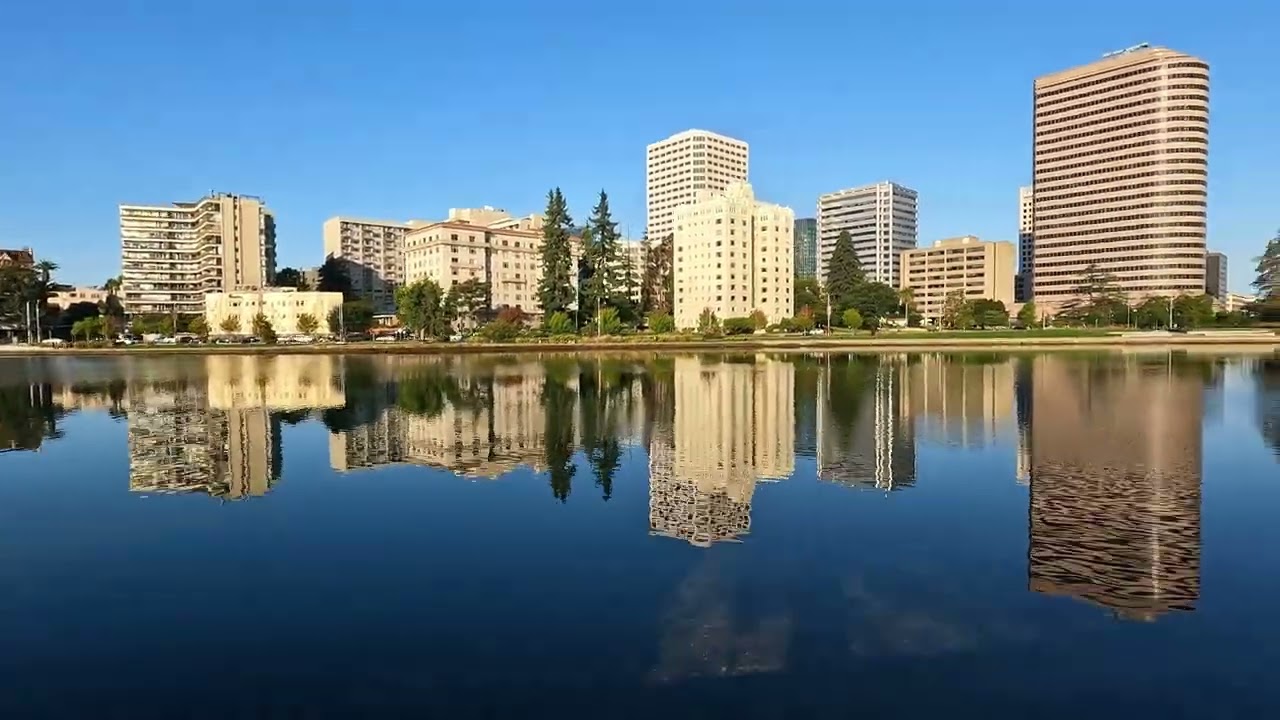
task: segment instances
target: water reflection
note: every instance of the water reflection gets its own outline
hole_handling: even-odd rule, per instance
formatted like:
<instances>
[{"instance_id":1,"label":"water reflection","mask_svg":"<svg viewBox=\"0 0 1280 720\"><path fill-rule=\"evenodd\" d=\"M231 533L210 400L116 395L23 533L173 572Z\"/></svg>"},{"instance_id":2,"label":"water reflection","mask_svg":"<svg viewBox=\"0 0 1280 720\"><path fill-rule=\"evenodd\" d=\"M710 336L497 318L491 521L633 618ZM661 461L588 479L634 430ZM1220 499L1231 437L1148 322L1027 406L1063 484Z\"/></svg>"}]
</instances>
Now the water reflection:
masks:
<instances>
[{"instance_id":1,"label":"water reflection","mask_svg":"<svg viewBox=\"0 0 1280 720\"><path fill-rule=\"evenodd\" d=\"M435 468L462 478L496 480L518 471L540 475L554 501L611 500L619 474L629 461L648 463L648 532L701 547L744 540L750 533L758 483L796 480L798 465L824 483L908 498L921 479L920 449L1008 452L1013 482L1028 485L1027 586L1038 594L1070 597L1102 606L1121 617L1146 620L1195 607L1200 595L1202 421L1207 403L1220 402L1222 360L1167 353L1111 355L795 355L371 357L309 356L156 359L15 361L3 377L23 382L0 386L0 452L36 450L64 434L68 414L84 411L105 413L127 425L130 491L137 493L198 493L229 500L266 496L283 478L282 426L310 421L324 424L330 467L349 475L389 466ZM782 616L739 631L717 591L718 567L711 563L687 579L671 604L671 648L707 647L695 653L707 666L672 655L661 663L656 677L775 667L784 661L788 621ZM1280 365L1271 360L1242 362L1256 376L1257 425L1271 447L1280 452Z\"/></svg>"}]
</instances>

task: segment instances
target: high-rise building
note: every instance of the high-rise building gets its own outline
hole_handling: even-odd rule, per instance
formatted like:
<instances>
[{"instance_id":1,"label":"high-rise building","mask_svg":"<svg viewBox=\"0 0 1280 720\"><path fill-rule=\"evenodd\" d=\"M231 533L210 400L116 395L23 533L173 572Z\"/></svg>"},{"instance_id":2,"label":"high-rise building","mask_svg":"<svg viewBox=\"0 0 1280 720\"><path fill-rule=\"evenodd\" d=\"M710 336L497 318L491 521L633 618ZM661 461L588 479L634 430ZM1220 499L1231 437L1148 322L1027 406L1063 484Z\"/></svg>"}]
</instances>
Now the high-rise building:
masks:
<instances>
[{"instance_id":1,"label":"high-rise building","mask_svg":"<svg viewBox=\"0 0 1280 720\"><path fill-rule=\"evenodd\" d=\"M675 225L675 207L693 202L697 191L725 191L732 182L746 182L748 178L749 147L745 142L703 130L691 129L647 146L646 186L648 238L656 242L672 233Z\"/></svg>"},{"instance_id":2,"label":"high-rise building","mask_svg":"<svg viewBox=\"0 0 1280 720\"><path fill-rule=\"evenodd\" d=\"M720 319L748 316L759 309L771 324L793 316L794 213L790 208L756 201L750 184L740 182L731 184L723 193L699 189L695 203L676 207L674 241L674 320L678 328L695 328L703 311L709 309Z\"/></svg>"},{"instance_id":3,"label":"high-rise building","mask_svg":"<svg viewBox=\"0 0 1280 720\"><path fill-rule=\"evenodd\" d=\"M1205 292L1220 302L1225 302L1226 296L1229 291L1227 274L1228 264L1227 256L1220 252L1206 252Z\"/></svg>"},{"instance_id":4,"label":"high-rise building","mask_svg":"<svg viewBox=\"0 0 1280 720\"><path fill-rule=\"evenodd\" d=\"M1097 271L1114 277L1118 290L1131 298L1203 293L1205 268L1209 86L1208 65L1200 59L1167 49L1141 45L1105 56L1097 62L1036 78L1034 88L1033 226L1034 230L1034 298L1038 304L1054 309L1072 301L1087 274Z\"/></svg>"},{"instance_id":5,"label":"high-rise building","mask_svg":"<svg viewBox=\"0 0 1280 720\"><path fill-rule=\"evenodd\" d=\"M276 261L276 238L274 218L261 199L249 196L217 193L193 202L179 202L166 206L119 205L122 251L123 301L132 313L203 314L205 293L259 290L274 284Z\"/></svg>"},{"instance_id":6,"label":"high-rise building","mask_svg":"<svg viewBox=\"0 0 1280 720\"><path fill-rule=\"evenodd\" d=\"M818 241L817 224L816 218L797 218L794 227L794 241L795 245L794 258L794 270L796 278L817 278Z\"/></svg>"},{"instance_id":7,"label":"high-rise building","mask_svg":"<svg viewBox=\"0 0 1280 720\"><path fill-rule=\"evenodd\" d=\"M1017 277L1015 283L1015 301L1020 302L1030 301L1034 296L1034 255L1033 192L1030 186L1019 188L1019 232Z\"/></svg>"},{"instance_id":8,"label":"high-rise building","mask_svg":"<svg viewBox=\"0 0 1280 720\"><path fill-rule=\"evenodd\" d=\"M376 313L393 313L395 309L395 291L402 284L405 272L404 259L404 236L409 228L409 224L392 221L372 220L338 216L326 220L323 227L324 256L341 260L350 280L353 293L372 304Z\"/></svg>"},{"instance_id":9,"label":"high-rise building","mask_svg":"<svg viewBox=\"0 0 1280 720\"><path fill-rule=\"evenodd\" d=\"M1008 307L1014 300L1014 277L1015 251L1012 243L983 241L973 235L936 241L932 247L904 251L902 255L901 288L913 290L913 303L926 321L936 323L941 320L947 296L954 292L962 292L967 300L981 299L998 300Z\"/></svg>"},{"instance_id":10,"label":"high-rise building","mask_svg":"<svg viewBox=\"0 0 1280 720\"><path fill-rule=\"evenodd\" d=\"M855 251L868 280L887 284L894 288L899 286L900 253L915 248L917 242L918 196L916 191L888 181L821 195L818 202L818 278L825 284L831 255L840 233L846 230L849 234Z\"/></svg>"}]
</instances>

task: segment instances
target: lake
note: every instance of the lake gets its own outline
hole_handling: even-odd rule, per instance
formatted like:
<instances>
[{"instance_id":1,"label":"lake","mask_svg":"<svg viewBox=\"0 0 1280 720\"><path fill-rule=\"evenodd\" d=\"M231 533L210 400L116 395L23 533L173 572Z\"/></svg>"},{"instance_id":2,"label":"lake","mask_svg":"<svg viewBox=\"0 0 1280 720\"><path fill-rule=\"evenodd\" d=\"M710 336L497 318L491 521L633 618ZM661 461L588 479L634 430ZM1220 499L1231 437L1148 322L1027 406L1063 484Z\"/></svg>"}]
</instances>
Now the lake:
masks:
<instances>
[{"instance_id":1,"label":"lake","mask_svg":"<svg viewBox=\"0 0 1280 720\"><path fill-rule=\"evenodd\" d=\"M1109 353L549 355L491 356L233 356L0 358L0 716L125 718L500 717L942 717L962 708L993 717L1265 717L1280 707L1280 625L1275 614L1280 595L1280 358L1146 351Z\"/></svg>"}]
</instances>

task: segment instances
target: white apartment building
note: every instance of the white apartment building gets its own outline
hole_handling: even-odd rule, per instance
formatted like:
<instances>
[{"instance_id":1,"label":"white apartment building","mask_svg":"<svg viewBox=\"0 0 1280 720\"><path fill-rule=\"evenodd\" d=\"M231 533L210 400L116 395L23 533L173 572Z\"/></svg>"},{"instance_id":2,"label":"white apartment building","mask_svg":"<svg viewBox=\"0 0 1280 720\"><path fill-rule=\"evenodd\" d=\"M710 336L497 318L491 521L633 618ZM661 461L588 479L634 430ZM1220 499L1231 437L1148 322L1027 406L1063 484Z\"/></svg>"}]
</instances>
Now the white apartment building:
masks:
<instances>
[{"instance_id":1,"label":"white apartment building","mask_svg":"<svg viewBox=\"0 0 1280 720\"><path fill-rule=\"evenodd\" d=\"M821 195L817 207L819 242L818 275L821 283L826 283L828 265L837 239L842 231L848 232L867 280L899 287L900 253L916 247L918 218L917 191L888 181Z\"/></svg>"},{"instance_id":2,"label":"white apartment building","mask_svg":"<svg viewBox=\"0 0 1280 720\"><path fill-rule=\"evenodd\" d=\"M632 285L630 289L630 295L633 302L638 308L642 300L643 281L648 257L648 249L643 240L624 240L621 244L621 251L625 254L632 273Z\"/></svg>"},{"instance_id":3,"label":"white apartment building","mask_svg":"<svg viewBox=\"0 0 1280 720\"><path fill-rule=\"evenodd\" d=\"M274 217L259 197L217 193L196 201L157 206L123 204L119 206L120 230L122 250L122 299L131 313L199 314L204 312L204 294L211 292L228 292L261 289L273 285L276 265L275 226Z\"/></svg>"},{"instance_id":4,"label":"white apartment building","mask_svg":"<svg viewBox=\"0 0 1280 720\"><path fill-rule=\"evenodd\" d=\"M270 288L262 291L211 293L205 296L204 316L209 332L214 335L254 335L253 321L259 315L264 316L279 337L308 334L330 336L329 316L343 304L343 294L338 292L298 291L294 288ZM318 323L315 330L305 331L298 325L302 316L309 316Z\"/></svg>"},{"instance_id":5,"label":"white apartment building","mask_svg":"<svg viewBox=\"0 0 1280 720\"><path fill-rule=\"evenodd\" d=\"M541 315L537 291L542 276L541 259L542 234L538 231L523 228L533 223L532 218L512 218L504 212L484 207L492 214L469 209L451 209L449 220L412 227L405 235L405 283L410 284L423 279L433 279L446 293L453 285L475 279L490 284L492 308L517 307L532 315ZM474 224L461 219L467 217L490 221L490 225ZM571 245L575 261L580 253L580 244L575 240ZM577 288L576 272L570 282Z\"/></svg>"},{"instance_id":6,"label":"white apartment building","mask_svg":"<svg viewBox=\"0 0 1280 720\"><path fill-rule=\"evenodd\" d=\"M756 201L751 186L744 182L734 182L723 193L700 189L694 203L675 207L673 275L674 279L674 320L678 328L695 328L704 309L709 309L720 319L748 316L758 308L771 323L793 316L794 213L790 208Z\"/></svg>"},{"instance_id":7,"label":"white apartment building","mask_svg":"<svg viewBox=\"0 0 1280 720\"><path fill-rule=\"evenodd\" d=\"M1034 213L1033 190L1030 186L1019 187L1019 223L1018 264L1015 294L1017 302L1026 302L1034 296Z\"/></svg>"},{"instance_id":8,"label":"white apartment building","mask_svg":"<svg viewBox=\"0 0 1280 720\"><path fill-rule=\"evenodd\" d=\"M411 225L402 222L364 219L338 216L326 220L323 226L323 239L325 256L341 260L348 274L353 292L372 303L375 313L383 314L395 312L395 290L402 284L404 276L404 236Z\"/></svg>"},{"instance_id":9,"label":"white apartment building","mask_svg":"<svg viewBox=\"0 0 1280 720\"><path fill-rule=\"evenodd\" d=\"M647 146L646 187L648 237L655 243L672 234L675 222L675 207L692 202L697 191L725 191L732 182L746 182L748 178L749 147L746 142L703 130L690 129Z\"/></svg>"}]
</instances>

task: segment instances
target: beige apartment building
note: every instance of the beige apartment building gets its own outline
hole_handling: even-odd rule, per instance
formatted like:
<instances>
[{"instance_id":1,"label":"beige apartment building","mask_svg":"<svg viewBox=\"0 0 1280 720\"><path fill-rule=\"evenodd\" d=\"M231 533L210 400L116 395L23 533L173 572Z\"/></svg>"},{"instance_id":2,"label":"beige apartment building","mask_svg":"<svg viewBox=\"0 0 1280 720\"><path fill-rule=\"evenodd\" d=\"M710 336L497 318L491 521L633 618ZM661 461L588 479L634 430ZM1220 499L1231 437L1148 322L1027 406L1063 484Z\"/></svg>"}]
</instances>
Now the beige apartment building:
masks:
<instances>
[{"instance_id":1,"label":"beige apartment building","mask_svg":"<svg viewBox=\"0 0 1280 720\"><path fill-rule=\"evenodd\" d=\"M901 288L912 290L914 304L926 322L936 324L941 320L947 295L959 291L963 292L966 299L988 299L1003 302L1007 308L1014 302L1015 249L1012 243L1000 241L983 241L974 236L964 236L937 241L932 247L906 251L902 256L903 270Z\"/></svg>"},{"instance_id":2,"label":"beige apartment building","mask_svg":"<svg viewBox=\"0 0 1280 720\"><path fill-rule=\"evenodd\" d=\"M1206 227L1209 66L1198 58L1168 49L1141 45L1104 56L1097 62L1037 78L1034 85L1034 158L1033 162L1034 296L1037 304L1052 311L1075 297L1090 265L1113 276L1130 301L1149 296L1204 293Z\"/></svg>"},{"instance_id":3,"label":"beige apartment building","mask_svg":"<svg viewBox=\"0 0 1280 720\"><path fill-rule=\"evenodd\" d=\"M646 171L647 235L655 243L671 234L676 224L675 207L693 202L699 191L724 191L734 182L748 181L749 149L746 142L703 130L691 129L674 135L648 146Z\"/></svg>"},{"instance_id":4,"label":"beige apartment building","mask_svg":"<svg viewBox=\"0 0 1280 720\"><path fill-rule=\"evenodd\" d=\"M107 291L93 287L76 287L65 290L52 291L47 300L47 304L65 310L73 305L80 303L91 303L96 305L106 301L108 295Z\"/></svg>"},{"instance_id":5,"label":"beige apartment building","mask_svg":"<svg viewBox=\"0 0 1280 720\"><path fill-rule=\"evenodd\" d=\"M205 296L205 318L210 335L249 335L253 333L253 320L259 314L263 314L279 337L309 334L325 336L332 334L328 322L329 315L343 304L343 294L336 292L298 291L292 288L271 288L264 291L224 293L211 293ZM299 319L308 314L318 322L318 329L313 333L305 333L299 326ZM236 325L236 330L223 330L223 324L232 319Z\"/></svg>"},{"instance_id":6,"label":"beige apartment building","mask_svg":"<svg viewBox=\"0 0 1280 720\"><path fill-rule=\"evenodd\" d=\"M274 217L260 198L218 192L194 202L178 202L167 206L119 205L122 252L122 298L130 313L199 314L204 312L204 295L213 292L234 292L267 288L274 283L276 260L276 238Z\"/></svg>"},{"instance_id":7,"label":"beige apartment building","mask_svg":"<svg viewBox=\"0 0 1280 720\"><path fill-rule=\"evenodd\" d=\"M336 258L344 263L354 294L372 303L375 313L383 314L395 312L395 291L402 283L405 271L404 260L404 237L411 224L392 221L374 220L338 216L326 220L323 227L324 256Z\"/></svg>"},{"instance_id":8,"label":"beige apartment building","mask_svg":"<svg viewBox=\"0 0 1280 720\"><path fill-rule=\"evenodd\" d=\"M695 328L704 310L709 309L720 319L749 316L755 310L761 310L771 324L794 315L793 281L794 249L794 213L790 208L756 201L750 184L735 181L723 193L700 189L694 203L675 207L673 267L674 287L674 320L678 328Z\"/></svg>"},{"instance_id":9,"label":"beige apartment building","mask_svg":"<svg viewBox=\"0 0 1280 720\"><path fill-rule=\"evenodd\" d=\"M449 220L413 227L405 235L405 281L410 284L423 279L432 279L446 292L455 284L473 280L490 283L492 308L517 307L532 315L541 315L537 289L542 276L540 220L532 218L512 218L503 211L490 208L477 209L451 209ZM575 261L580 251L576 239L572 244ZM575 273L570 280L576 289L577 278Z\"/></svg>"}]
</instances>

